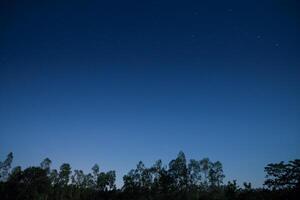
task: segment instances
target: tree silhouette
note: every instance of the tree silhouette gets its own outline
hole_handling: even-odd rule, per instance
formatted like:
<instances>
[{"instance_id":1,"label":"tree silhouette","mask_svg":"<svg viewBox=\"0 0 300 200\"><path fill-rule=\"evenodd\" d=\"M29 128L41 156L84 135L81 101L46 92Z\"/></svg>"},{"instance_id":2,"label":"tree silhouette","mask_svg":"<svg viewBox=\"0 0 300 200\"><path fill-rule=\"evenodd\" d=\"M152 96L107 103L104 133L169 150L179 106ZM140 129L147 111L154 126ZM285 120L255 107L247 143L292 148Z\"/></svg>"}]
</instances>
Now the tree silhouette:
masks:
<instances>
[{"instance_id":1,"label":"tree silhouette","mask_svg":"<svg viewBox=\"0 0 300 200\"><path fill-rule=\"evenodd\" d=\"M59 176L58 174L59 179L58 181L61 186L67 186L70 180L71 168L69 164L67 163L65 163L60 166Z\"/></svg>"},{"instance_id":2,"label":"tree silhouette","mask_svg":"<svg viewBox=\"0 0 300 200\"><path fill-rule=\"evenodd\" d=\"M201 166L199 161L192 159L191 159L188 165L188 172L189 176L188 181L189 179L189 184L190 188L192 186L200 186L202 177L201 174Z\"/></svg>"},{"instance_id":3,"label":"tree silhouette","mask_svg":"<svg viewBox=\"0 0 300 200\"><path fill-rule=\"evenodd\" d=\"M47 174L51 173L50 172L50 167L52 162L49 158L45 158L40 164L40 167L45 170L46 170Z\"/></svg>"},{"instance_id":4,"label":"tree silhouette","mask_svg":"<svg viewBox=\"0 0 300 200\"><path fill-rule=\"evenodd\" d=\"M296 159L286 164L282 161L283 162L272 164L274 163L268 164L265 168L265 172L267 173L266 178L267 178L264 184L268 187L271 188L276 189L291 188L295 188L293 187L299 188L300 180L300 160Z\"/></svg>"},{"instance_id":5,"label":"tree silhouette","mask_svg":"<svg viewBox=\"0 0 300 200\"><path fill-rule=\"evenodd\" d=\"M222 163L219 161L215 162L211 162L209 166L208 178L210 183L210 186L215 187L215 186L220 187L220 186L223 182L223 178L226 176L223 174L223 170Z\"/></svg>"},{"instance_id":6,"label":"tree silhouette","mask_svg":"<svg viewBox=\"0 0 300 200\"><path fill-rule=\"evenodd\" d=\"M169 162L169 171L170 176L173 180L174 187L177 189L181 190L185 190L186 186L187 188L188 176L188 172L185 155L182 151L180 151L176 159Z\"/></svg>"},{"instance_id":7,"label":"tree silhouette","mask_svg":"<svg viewBox=\"0 0 300 200\"><path fill-rule=\"evenodd\" d=\"M204 174L204 186L207 186L208 184L208 173L210 166L210 162L209 158L202 158L204 159L200 160L200 164L201 170Z\"/></svg>"},{"instance_id":8,"label":"tree silhouette","mask_svg":"<svg viewBox=\"0 0 300 200\"><path fill-rule=\"evenodd\" d=\"M268 188L252 188L251 183L244 182L243 188L238 185L236 180L223 184L224 175L221 161L212 162L207 158L200 160L191 159L187 162L185 155L181 150L175 159L171 160L168 165L163 165L161 160L156 161L151 167L146 167L142 161L138 162L135 169L130 170L123 178L124 182L122 189L117 189L115 183L116 179L116 175L115 171L100 172L99 165L95 164L91 169L91 172L85 173L83 170L77 169L72 172L70 164L65 163L60 166L59 171L55 169L51 169L51 160L48 158L44 159L38 167L29 167L23 170L19 165L10 170L13 157L12 153L8 154L7 158L1 164L0 196L1 200L111 200L205 200L277 200L281 199L296 200L300 196L299 189L300 160L294 160L287 163L282 162L273 164L269 164L265 167L266 177L265 184Z\"/></svg>"},{"instance_id":9,"label":"tree silhouette","mask_svg":"<svg viewBox=\"0 0 300 200\"><path fill-rule=\"evenodd\" d=\"M13 160L13 153L11 152L6 156L8 157L4 160L6 161L0 162L0 181L4 181L8 178L10 167L11 169L11 164Z\"/></svg>"}]
</instances>

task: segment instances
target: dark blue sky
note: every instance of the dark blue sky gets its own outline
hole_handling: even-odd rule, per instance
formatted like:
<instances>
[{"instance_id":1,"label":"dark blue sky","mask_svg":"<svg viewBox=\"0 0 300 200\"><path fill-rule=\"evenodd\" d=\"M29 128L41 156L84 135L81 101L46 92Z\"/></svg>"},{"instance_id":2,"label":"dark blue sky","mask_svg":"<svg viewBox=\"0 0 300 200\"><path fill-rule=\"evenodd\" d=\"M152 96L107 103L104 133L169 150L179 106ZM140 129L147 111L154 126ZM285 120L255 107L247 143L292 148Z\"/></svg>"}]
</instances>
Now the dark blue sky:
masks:
<instances>
[{"instance_id":1,"label":"dark blue sky","mask_svg":"<svg viewBox=\"0 0 300 200\"><path fill-rule=\"evenodd\" d=\"M116 169L119 186L123 176L141 159L149 166L161 157L166 165L182 149L189 158L199 159L206 157L223 162L226 180L251 181L256 187L262 184L264 176L263 168L267 163L300 158L300 27L300 4L296 0L244 1L107 1L53 1L46 3L38 1L5 1L0 3L0 155L2 159L8 152L13 151L15 155L14 164L23 166L36 165L45 157L51 157L55 168L64 162L69 162L73 168L89 170L96 161L103 170Z\"/></svg>"}]
</instances>

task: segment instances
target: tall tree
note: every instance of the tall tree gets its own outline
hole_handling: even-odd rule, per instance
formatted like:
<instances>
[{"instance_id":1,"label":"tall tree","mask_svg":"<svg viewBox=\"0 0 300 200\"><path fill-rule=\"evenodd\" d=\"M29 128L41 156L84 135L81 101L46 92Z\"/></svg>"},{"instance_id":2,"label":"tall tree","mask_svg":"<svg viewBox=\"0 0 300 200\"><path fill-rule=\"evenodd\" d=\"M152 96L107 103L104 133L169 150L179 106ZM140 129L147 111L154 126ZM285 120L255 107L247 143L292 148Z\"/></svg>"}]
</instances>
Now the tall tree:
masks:
<instances>
[{"instance_id":1,"label":"tall tree","mask_svg":"<svg viewBox=\"0 0 300 200\"><path fill-rule=\"evenodd\" d=\"M200 160L200 165L202 173L203 171L204 177L204 185L207 186L208 184L208 174L210 166L210 162L209 158L202 158L204 159Z\"/></svg>"},{"instance_id":2,"label":"tall tree","mask_svg":"<svg viewBox=\"0 0 300 200\"><path fill-rule=\"evenodd\" d=\"M168 171L173 180L175 185L174 185L177 189L182 190L186 188L187 187L188 177L188 171L187 167L185 154L181 151L180 151L176 159L171 161L170 160L169 167L169 171Z\"/></svg>"},{"instance_id":3,"label":"tall tree","mask_svg":"<svg viewBox=\"0 0 300 200\"><path fill-rule=\"evenodd\" d=\"M92 168L93 181L94 183L93 182L95 189L97 185L97 180L99 175L100 169L100 168L98 164L95 164Z\"/></svg>"},{"instance_id":4,"label":"tall tree","mask_svg":"<svg viewBox=\"0 0 300 200\"><path fill-rule=\"evenodd\" d=\"M212 187L217 186L219 187L223 182L223 180L225 176L223 172L223 170L222 163L219 161L215 162L211 162L209 170L208 177L210 184Z\"/></svg>"},{"instance_id":5,"label":"tall tree","mask_svg":"<svg viewBox=\"0 0 300 200\"><path fill-rule=\"evenodd\" d=\"M133 169L131 170L127 173L127 174L123 176L123 180L124 184L123 185L122 190L126 192L131 192L135 191L138 187L137 183L136 182L134 171Z\"/></svg>"},{"instance_id":6,"label":"tall tree","mask_svg":"<svg viewBox=\"0 0 300 200\"><path fill-rule=\"evenodd\" d=\"M151 174L152 178L152 183L153 181L152 187L156 189L158 189L159 185L159 181L162 169L162 162L161 160L157 160L155 163L150 169Z\"/></svg>"},{"instance_id":7,"label":"tall tree","mask_svg":"<svg viewBox=\"0 0 300 200\"><path fill-rule=\"evenodd\" d=\"M59 177L59 184L63 186L69 185L68 184L70 180L71 170L71 169L70 165L67 163L65 163L60 166Z\"/></svg>"},{"instance_id":8,"label":"tall tree","mask_svg":"<svg viewBox=\"0 0 300 200\"><path fill-rule=\"evenodd\" d=\"M85 175L83 171L81 170L74 170L74 173L71 178L72 182L72 184L80 188L84 188L85 186Z\"/></svg>"},{"instance_id":9,"label":"tall tree","mask_svg":"<svg viewBox=\"0 0 300 200\"><path fill-rule=\"evenodd\" d=\"M115 190L116 188L115 182L116 180L116 172L113 170L109 171L105 174L107 175L107 179L108 187L107 185L108 190Z\"/></svg>"},{"instance_id":10,"label":"tall tree","mask_svg":"<svg viewBox=\"0 0 300 200\"><path fill-rule=\"evenodd\" d=\"M0 181L6 181L8 177L10 168L11 168L11 164L13 160L13 153L11 152L6 156L8 157L4 160L6 161L0 162Z\"/></svg>"},{"instance_id":11,"label":"tall tree","mask_svg":"<svg viewBox=\"0 0 300 200\"><path fill-rule=\"evenodd\" d=\"M50 167L52 162L49 158L45 158L40 164L40 167L45 170L46 170L47 174L51 173L50 172Z\"/></svg>"},{"instance_id":12,"label":"tall tree","mask_svg":"<svg viewBox=\"0 0 300 200\"><path fill-rule=\"evenodd\" d=\"M192 159L191 159L188 165L189 186L191 187L195 186L199 186L201 182L201 166L199 161Z\"/></svg>"},{"instance_id":13,"label":"tall tree","mask_svg":"<svg viewBox=\"0 0 300 200\"><path fill-rule=\"evenodd\" d=\"M295 188L295 187L299 188L300 180L300 159L295 159L297 160L290 161L286 165L283 161L278 163L272 164L274 163L268 164L265 168L265 172L267 173L266 178L264 185L265 185L270 188L276 189L291 188Z\"/></svg>"},{"instance_id":14,"label":"tall tree","mask_svg":"<svg viewBox=\"0 0 300 200\"><path fill-rule=\"evenodd\" d=\"M126 175L123 177L124 183L125 188L132 190L141 190L150 189L152 183L151 170L147 169L142 161L140 161L137 165L136 169L132 170Z\"/></svg>"},{"instance_id":15,"label":"tall tree","mask_svg":"<svg viewBox=\"0 0 300 200\"><path fill-rule=\"evenodd\" d=\"M98 177L97 184L97 189L99 189L101 191L107 191L114 190L116 186L115 185L115 180L116 178L115 171L110 171L106 173L105 172L101 172Z\"/></svg>"}]
</instances>

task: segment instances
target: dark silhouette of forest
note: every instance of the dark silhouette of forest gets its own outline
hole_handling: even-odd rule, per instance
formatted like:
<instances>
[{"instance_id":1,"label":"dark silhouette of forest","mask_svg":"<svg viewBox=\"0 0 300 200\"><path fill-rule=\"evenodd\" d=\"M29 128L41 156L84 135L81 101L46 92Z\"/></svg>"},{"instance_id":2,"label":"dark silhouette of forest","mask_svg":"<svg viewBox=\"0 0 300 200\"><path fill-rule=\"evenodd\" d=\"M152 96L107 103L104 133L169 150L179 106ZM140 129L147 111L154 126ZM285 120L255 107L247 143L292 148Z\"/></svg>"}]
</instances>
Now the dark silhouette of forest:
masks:
<instances>
[{"instance_id":1,"label":"dark silhouette of forest","mask_svg":"<svg viewBox=\"0 0 300 200\"><path fill-rule=\"evenodd\" d=\"M141 160L137 165L136 168L131 170L123 177L124 185L120 188L116 188L115 182L116 178L116 171L101 172L99 167L96 163L91 169L91 173L86 174L81 170L73 170L69 164L65 163L60 166L59 170L51 169L51 161L48 157L42 161L40 166L30 167L23 169L19 166L12 168L13 154L9 153L4 161L0 163L0 200L6 200L99 200L113 199L130 200L161 200L165 199L172 200L199 200L226 199L231 200L238 199L253 200L257 199L262 200L295 199L300 196L300 160L296 159L287 163L283 162L273 164L269 164L265 167L266 177L263 188L252 188L250 183L245 183L241 186L237 185L236 180L223 183L224 176L222 163L218 161L214 162L207 158L200 160L191 159L187 161L184 152L179 152L178 156L165 167L160 159L151 167L147 168Z\"/></svg>"}]
</instances>

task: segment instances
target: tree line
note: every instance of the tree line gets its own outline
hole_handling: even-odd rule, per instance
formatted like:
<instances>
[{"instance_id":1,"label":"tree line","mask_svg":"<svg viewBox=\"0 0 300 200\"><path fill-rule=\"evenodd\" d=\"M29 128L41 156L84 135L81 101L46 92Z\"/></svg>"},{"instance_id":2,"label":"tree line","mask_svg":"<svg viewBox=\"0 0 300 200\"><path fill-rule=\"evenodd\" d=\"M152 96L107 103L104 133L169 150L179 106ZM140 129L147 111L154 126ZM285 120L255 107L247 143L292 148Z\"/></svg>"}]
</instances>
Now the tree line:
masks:
<instances>
[{"instance_id":1,"label":"tree line","mask_svg":"<svg viewBox=\"0 0 300 200\"><path fill-rule=\"evenodd\" d=\"M39 166L29 167L23 170L20 166L11 167L13 159L13 153L9 153L4 161L0 162L0 199L5 200L84 200L100 200L109 199L134 200L156 200L173 199L192 200L229 199L227 200L242 199L248 200L255 199L298 199L300 188L300 160L296 159L287 163L283 162L273 164L269 164L265 167L266 177L263 188L252 188L251 183L245 183L240 187L235 180L223 184L224 176L223 167L220 161L212 161L208 158L187 160L184 153L180 151L176 158L170 161L168 165L164 165L161 160L156 161L151 167L146 167L142 161L137 164L136 168L129 171L123 178L124 185L120 188L116 188L116 174L113 170L105 172L100 171L99 165L95 164L91 169L91 173L85 173L81 170L72 170L70 164L64 163L57 169L51 169L51 161L48 157L42 161Z\"/></svg>"}]
</instances>

